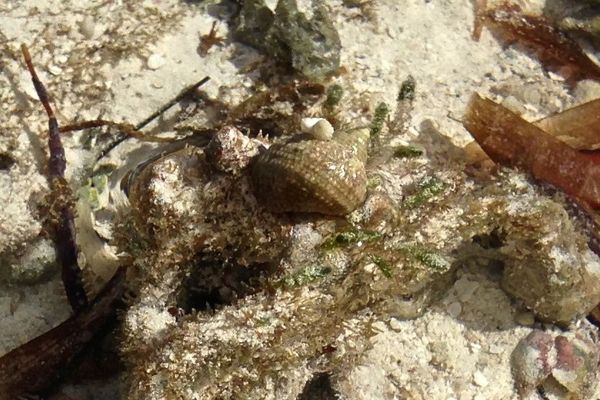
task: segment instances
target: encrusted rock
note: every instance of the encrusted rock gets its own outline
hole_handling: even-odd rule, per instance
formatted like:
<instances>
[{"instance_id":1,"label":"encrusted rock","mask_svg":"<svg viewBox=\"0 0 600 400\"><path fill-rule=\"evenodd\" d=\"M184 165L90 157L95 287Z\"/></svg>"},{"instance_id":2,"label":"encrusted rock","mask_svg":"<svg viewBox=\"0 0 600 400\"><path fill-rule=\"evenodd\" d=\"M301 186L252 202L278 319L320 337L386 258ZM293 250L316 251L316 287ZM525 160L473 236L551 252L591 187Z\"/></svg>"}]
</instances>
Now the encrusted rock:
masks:
<instances>
[{"instance_id":1,"label":"encrusted rock","mask_svg":"<svg viewBox=\"0 0 600 400\"><path fill-rule=\"evenodd\" d=\"M551 332L532 331L528 336L521 340L513 352L511 359L512 366L517 388L522 396L526 396L537 390L543 392L547 398L558 399L581 400L588 399L594 388L598 372L599 350L595 337L590 336L590 332L582 331L578 333L569 332L562 334Z\"/></svg>"},{"instance_id":2,"label":"encrusted rock","mask_svg":"<svg viewBox=\"0 0 600 400\"><path fill-rule=\"evenodd\" d=\"M208 162L219 171L237 176L240 175L241 171L249 165L251 159L259 154L259 147L265 143L256 139L252 139L233 126L226 126L221 129L212 137L205 150L206 157Z\"/></svg>"},{"instance_id":3,"label":"encrusted rock","mask_svg":"<svg viewBox=\"0 0 600 400\"><path fill-rule=\"evenodd\" d=\"M505 258L505 267L501 284L504 290L521 301L540 318L546 321L567 324L574 319L587 315L600 301L600 259L587 248L587 240L576 228L563 207L547 200L543 200L529 210L515 210L515 218L518 212L520 216L519 223L513 222L509 228L508 236L503 252L510 250L511 256ZM540 251L548 255L544 257L540 257ZM535 237L531 237L531 232L536 232ZM513 251L516 246L519 251Z\"/></svg>"},{"instance_id":4,"label":"encrusted rock","mask_svg":"<svg viewBox=\"0 0 600 400\"><path fill-rule=\"evenodd\" d=\"M19 284L34 284L39 283L52 276L55 271L57 271L56 254L53 244L50 240L42 238L38 238L26 248L23 254L18 257L5 257L0 254L0 279Z\"/></svg>"},{"instance_id":5,"label":"encrusted rock","mask_svg":"<svg viewBox=\"0 0 600 400\"><path fill-rule=\"evenodd\" d=\"M173 257L192 257L195 252L207 252L218 254L224 259L234 257L237 263L244 265L276 259L282 248L282 239L288 234L285 221L262 209L251 194L250 184L247 175L241 178L228 174L215 174L207 161L204 149L196 147L187 147L169 154L143 167L129 189L129 197L136 216L136 225L143 236L149 236L156 246L180 252ZM224 163L236 159L235 154L230 156L221 156L220 161ZM230 148L231 153L240 154L237 149ZM227 169L234 170L239 167L232 164Z\"/></svg>"},{"instance_id":6,"label":"encrusted rock","mask_svg":"<svg viewBox=\"0 0 600 400\"><path fill-rule=\"evenodd\" d=\"M271 56L290 65L297 71L310 78L319 78L333 72L339 67L341 44L339 36L329 17L324 3L319 1L311 1L311 18L299 11L296 0L279 0L274 12L268 8L263 0L252 0L243 2L235 32L236 38L241 41L264 51Z\"/></svg>"},{"instance_id":7,"label":"encrusted rock","mask_svg":"<svg viewBox=\"0 0 600 400\"><path fill-rule=\"evenodd\" d=\"M576 221L569 219L564 202L540 193L518 174L501 172L492 183L475 181L466 176L460 161L452 162L461 152L436 136L435 130L424 130L420 151L408 157L379 157L376 163L367 161L369 129L336 132L331 141L314 140L292 134L297 128L265 141L247 138L235 127L225 127L210 140L199 140L158 148L133 170L126 185L129 203L121 214L115 242L135 260L132 273L137 295L124 317L122 351L130 367L126 391L130 399L194 398L295 399L314 372L327 371L337 375L362 354L373 326L372 315L405 319L419 316L452 285L459 260L478 256L504 266L504 287L541 318L564 323L583 314L597 302L596 259ZM361 170L360 184L346 185L350 192L363 196L335 216L292 212L311 211L296 205L306 199L306 192L289 196L289 183L299 174L320 174L320 188L307 198L315 204L336 185L327 172L351 162L344 171ZM289 214L273 212L264 206L277 199L273 187L285 187ZM464 280L456 286L459 300L469 300L480 288ZM270 179L260 185L252 184L255 167ZM559 371L554 380L577 391L586 385L559 380ZM457 302L447 310L455 316L461 313ZM280 168L269 156L283 162Z\"/></svg>"}]
</instances>

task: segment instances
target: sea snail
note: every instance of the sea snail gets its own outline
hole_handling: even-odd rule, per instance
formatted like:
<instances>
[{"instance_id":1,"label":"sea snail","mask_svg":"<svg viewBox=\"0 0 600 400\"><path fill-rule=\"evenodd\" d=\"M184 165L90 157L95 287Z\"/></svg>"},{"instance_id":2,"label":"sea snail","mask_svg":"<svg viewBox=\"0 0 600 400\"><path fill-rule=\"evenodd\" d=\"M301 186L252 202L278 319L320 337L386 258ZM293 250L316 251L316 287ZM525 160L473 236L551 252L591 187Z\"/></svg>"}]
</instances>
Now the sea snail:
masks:
<instances>
[{"instance_id":1,"label":"sea snail","mask_svg":"<svg viewBox=\"0 0 600 400\"><path fill-rule=\"evenodd\" d=\"M352 131L338 132L329 140L308 139L291 141L273 145L254 159L251 166L251 175L256 197L260 203L273 212L307 212L341 216L350 213L364 202L366 195L367 178L365 168L369 138L369 129L357 129Z\"/></svg>"}]
</instances>

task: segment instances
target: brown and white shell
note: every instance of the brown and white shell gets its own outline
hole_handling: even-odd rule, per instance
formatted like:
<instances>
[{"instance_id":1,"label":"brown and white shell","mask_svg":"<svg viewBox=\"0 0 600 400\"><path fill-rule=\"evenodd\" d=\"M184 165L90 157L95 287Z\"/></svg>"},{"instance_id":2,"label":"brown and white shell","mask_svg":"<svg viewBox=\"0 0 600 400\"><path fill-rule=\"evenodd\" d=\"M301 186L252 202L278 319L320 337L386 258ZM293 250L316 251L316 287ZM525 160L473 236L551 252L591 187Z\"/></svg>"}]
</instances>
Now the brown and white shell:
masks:
<instances>
[{"instance_id":1,"label":"brown and white shell","mask_svg":"<svg viewBox=\"0 0 600 400\"><path fill-rule=\"evenodd\" d=\"M329 215L345 215L351 212L364 202L366 195L367 179L365 167L369 133L365 128L353 131L341 133L335 136L333 140L304 140L272 145L268 150L256 157L251 167L251 174L256 196L260 203L273 212L305 212Z\"/></svg>"}]
</instances>

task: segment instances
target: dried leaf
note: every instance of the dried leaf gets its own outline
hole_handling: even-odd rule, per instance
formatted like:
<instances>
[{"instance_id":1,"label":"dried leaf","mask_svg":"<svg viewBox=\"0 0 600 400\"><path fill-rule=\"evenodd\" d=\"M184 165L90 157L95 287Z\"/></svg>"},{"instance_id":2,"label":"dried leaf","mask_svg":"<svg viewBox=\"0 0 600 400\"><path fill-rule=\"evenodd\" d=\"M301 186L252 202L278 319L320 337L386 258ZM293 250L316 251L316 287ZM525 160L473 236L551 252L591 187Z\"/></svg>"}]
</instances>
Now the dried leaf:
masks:
<instances>
[{"instance_id":1,"label":"dried leaf","mask_svg":"<svg viewBox=\"0 0 600 400\"><path fill-rule=\"evenodd\" d=\"M600 99L594 100L537 121L534 124L546 132L554 136L558 139L568 144L570 147L581 150L595 150L600 149Z\"/></svg>"},{"instance_id":2,"label":"dried leaf","mask_svg":"<svg viewBox=\"0 0 600 400\"><path fill-rule=\"evenodd\" d=\"M464 155L467 167L466 172L473 176L477 177L480 179L488 179L497 169L496 164L490 159L481 147L476 141L472 141L464 147Z\"/></svg>"},{"instance_id":3,"label":"dried leaf","mask_svg":"<svg viewBox=\"0 0 600 400\"><path fill-rule=\"evenodd\" d=\"M479 41L486 18L485 11L487 7L487 0L475 0L474 9L474 24L473 28L472 37L474 41Z\"/></svg>"},{"instance_id":4,"label":"dried leaf","mask_svg":"<svg viewBox=\"0 0 600 400\"><path fill-rule=\"evenodd\" d=\"M463 122L464 126L493 161L529 172L536 178L553 185L579 201L586 203L596 209L600 208L600 165L587 156L567 145L533 124L528 122L499 104L474 94L469 103Z\"/></svg>"}]
</instances>

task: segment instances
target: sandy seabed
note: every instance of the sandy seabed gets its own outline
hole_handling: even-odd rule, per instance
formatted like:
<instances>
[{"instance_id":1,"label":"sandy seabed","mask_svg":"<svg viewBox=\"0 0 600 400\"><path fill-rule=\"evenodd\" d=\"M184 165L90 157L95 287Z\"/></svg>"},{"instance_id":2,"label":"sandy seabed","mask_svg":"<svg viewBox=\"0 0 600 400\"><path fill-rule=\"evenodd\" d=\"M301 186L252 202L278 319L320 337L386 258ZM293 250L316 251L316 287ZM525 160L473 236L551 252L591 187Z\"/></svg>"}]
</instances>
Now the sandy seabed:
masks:
<instances>
[{"instance_id":1,"label":"sandy seabed","mask_svg":"<svg viewBox=\"0 0 600 400\"><path fill-rule=\"evenodd\" d=\"M47 84L60 122L100 118L137 124L188 85L207 75L211 77L205 93L234 104L250 94L258 76L241 71L264 57L253 49L228 40L212 48L205 57L198 55L199 35L208 33L213 21L227 17L229 10L225 5L201 6L193 2L167 1L115 2L93 1L68 2L27 0L0 4L0 153L9 153L16 162L10 169L0 171L0 268L7 268L11 255L27 253L32 246L38 246L35 254L19 259L21 269L35 268L52 257L51 246L39 242L40 223L32 206L49 189L44 175L46 119L19 54L20 43L28 43L42 80ZM418 89L408 132L416 137L424 123L432 122L458 146L471 140L459 121L470 96L474 91L516 107L528 119L536 119L589 99L591 84L583 82L571 90L560 77L549 73L535 60L509 47L503 48L485 29L479 42L472 41L473 3L467 0L375 0L367 16L358 8L347 8L338 0L327 2L342 42L341 64L347 72L338 79L350 87L350 95L369 94L372 105L382 101L394 103L400 83L410 74L416 79ZM454 286L420 318L406 322L383 316L377 327L382 331L372 339L373 348L340 385L345 399L507 400L517 398L509 362L511 353L519 340L531 332L533 316L514 306L495 280L475 267L462 269ZM71 314L57 273L51 280L32 285L0 284L0 355L59 324ZM76 176L90 156L81 146L81 133L64 138L69 163L67 177ZM79 399L111 398L110 385L77 387ZM227 23L218 24L218 35L228 37Z\"/></svg>"}]
</instances>

